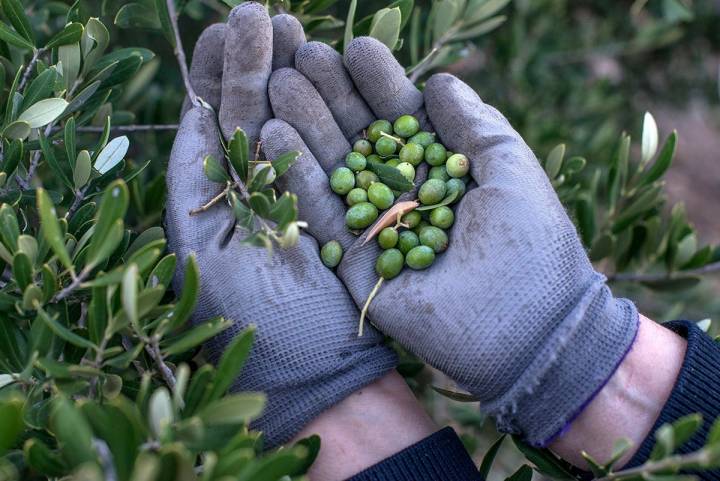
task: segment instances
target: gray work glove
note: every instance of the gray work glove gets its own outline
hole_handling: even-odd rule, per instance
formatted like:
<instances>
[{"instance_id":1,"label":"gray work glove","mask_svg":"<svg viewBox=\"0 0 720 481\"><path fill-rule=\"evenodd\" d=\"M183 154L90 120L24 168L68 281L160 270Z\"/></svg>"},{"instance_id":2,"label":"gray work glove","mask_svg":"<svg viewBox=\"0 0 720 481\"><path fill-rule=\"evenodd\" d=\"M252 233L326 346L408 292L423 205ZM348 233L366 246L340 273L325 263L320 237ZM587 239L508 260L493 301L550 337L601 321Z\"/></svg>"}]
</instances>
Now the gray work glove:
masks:
<instances>
[{"instance_id":1,"label":"gray work glove","mask_svg":"<svg viewBox=\"0 0 720 481\"><path fill-rule=\"evenodd\" d=\"M356 336L358 311L344 286L319 260L317 241L303 234L297 246L288 250L279 249L269 258L264 249L240 245L243 233L233 234L233 213L227 205L219 204L196 216L190 216L188 211L206 203L224 187L205 178L202 165L204 157L210 153L217 159L223 158L215 112L202 107L192 107L185 114L172 151L167 176L168 195L166 221L170 249L178 255L179 264L183 265L190 254L195 253L201 276L201 293L193 319L199 321L218 316L233 320L235 324L205 346L210 358L215 362L232 338L251 324L256 325L255 343L239 378L231 388L236 391L264 391L269 399L262 417L252 426L266 433L266 446L273 447L287 441L315 416L353 392L377 379L395 366L396 360L392 351L382 345L383 337L375 330L362 339ZM299 23L290 16L278 16L271 20L263 6L249 1L233 9L227 25L211 26L199 40L192 63L192 81L198 95L219 109L223 133L232 133L238 125L252 138L257 138L260 127L270 114L266 85L273 65L292 65L294 50L305 41ZM175 278L176 291L182 284L182 275ZM222 44L226 44L223 68Z\"/></svg>"},{"instance_id":2,"label":"gray work glove","mask_svg":"<svg viewBox=\"0 0 720 481\"><path fill-rule=\"evenodd\" d=\"M380 250L374 240L362 247L363 238L350 237L344 224L342 199L327 189L327 173L341 163L351 144L347 143L375 118L393 120L402 114L416 112L451 151L467 154L471 162L471 175L478 186L470 190L456 207L456 221L450 233L450 247L425 271L406 270L396 278L383 284L368 313L374 324L426 361L447 374L479 399L483 410L496 418L500 430L521 434L530 443L543 446L566 427L610 377L631 346L637 330L638 314L632 302L613 298L603 276L594 271L573 226L533 153L500 113L483 102L473 90L452 75L438 74L428 80L423 94L416 89L385 46L371 38L358 38L349 45L343 59L329 48L313 42L305 45L296 52L296 70L278 70L270 80L270 98L276 118L265 125L261 134L268 156L292 148L305 152L302 162L289 172L286 181L299 196L303 218L310 223L310 232L321 242L337 238L347 251L337 273L361 306L378 278L373 267Z\"/></svg>"}]
</instances>

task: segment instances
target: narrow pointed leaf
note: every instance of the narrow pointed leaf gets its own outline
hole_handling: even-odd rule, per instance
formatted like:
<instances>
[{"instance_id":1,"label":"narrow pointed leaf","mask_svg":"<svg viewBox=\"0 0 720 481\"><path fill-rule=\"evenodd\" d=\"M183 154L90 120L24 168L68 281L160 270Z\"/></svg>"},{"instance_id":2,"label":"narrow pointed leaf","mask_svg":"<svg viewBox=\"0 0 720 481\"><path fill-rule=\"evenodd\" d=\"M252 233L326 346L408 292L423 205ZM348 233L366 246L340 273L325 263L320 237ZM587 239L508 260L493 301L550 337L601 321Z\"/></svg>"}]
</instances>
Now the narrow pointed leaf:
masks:
<instances>
[{"instance_id":1,"label":"narrow pointed leaf","mask_svg":"<svg viewBox=\"0 0 720 481\"><path fill-rule=\"evenodd\" d=\"M46 191L41 188L36 190L37 200L37 205L41 222L41 230L46 241L65 268L72 271L73 269L73 264L65 245L63 233L59 223L55 207Z\"/></svg>"}]
</instances>

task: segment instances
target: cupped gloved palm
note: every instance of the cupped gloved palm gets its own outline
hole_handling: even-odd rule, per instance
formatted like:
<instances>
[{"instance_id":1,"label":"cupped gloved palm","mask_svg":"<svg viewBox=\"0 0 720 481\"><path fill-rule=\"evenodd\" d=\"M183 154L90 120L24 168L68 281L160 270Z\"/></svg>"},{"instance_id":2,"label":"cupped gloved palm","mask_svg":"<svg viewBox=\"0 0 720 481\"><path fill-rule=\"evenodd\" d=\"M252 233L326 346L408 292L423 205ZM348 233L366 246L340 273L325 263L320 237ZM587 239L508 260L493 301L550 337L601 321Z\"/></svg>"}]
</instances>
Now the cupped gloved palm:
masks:
<instances>
[{"instance_id":1,"label":"cupped gloved palm","mask_svg":"<svg viewBox=\"0 0 720 481\"><path fill-rule=\"evenodd\" d=\"M471 162L471 175L476 184L457 205L448 248L427 271L406 270L383 286L370 306L369 316L375 325L478 397L484 410L495 417L501 430L522 434L530 443L544 445L561 431L604 384L628 351L637 330L638 314L631 302L613 298L603 276L595 272L571 222L531 150L498 111L482 102L474 91L452 75L438 74L429 79L422 94L413 86L385 46L370 38L358 38L349 45L343 58L326 45L307 43L296 54L296 70L282 69L272 74L269 93L276 119L268 122L261 132L265 152L270 156L291 148L305 153L284 181L300 197L300 209L312 235L321 242L337 239L347 251L337 272L359 305L363 305L378 277L373 268L380 251L376 243L352 236L344 225L344 201L329 191L327 174L343 161L352 140L376 117L392 121L402 114L415 113L427 129L433 129L449 150L466 154Z\"/></svg>"},{"instance_id":2,"label":"cupped gloved palm","mask_svg":"<svg viewBox=\"0 0 720 481\"><path fill-rule=\"evenodd\" d=\"M222 160L221 132L230 135L239 126L255 141L262 125L271 115L267 92L267 83L273 67L292 65L294 52L305 40L300 24L287 14L270 19L265 7L248 1L233 10L227 24L209 27L199 41L194 53L191 78L198 95L219 111L220 129L215 112L204 107L190 107L185 114L172 151L167 177L168 194L166 220L169 243L182 265L190 255L196 255L201 277L201 293L193 319L201 321L218 315L233 320L234 325L205 346L211 360L217 360L234 335L252 324L256 326L255 342L248 360L232 389L264 391L268 397L267 408L254 426L265 433L267 446L272 447L287 441L315 416L353 392L380 377L395 365L394 353L382 345L382 336L374 330L360 340L355 334L358 311L343 284L320 263L317 242L304 234L295 248L277 250L270 259L263 249L241 245L242 233L235 232L232 212L228 206L219 204L198 215L190 216L189 211L205 204L222 190L223 186L209 181L203 172L203 159L210 154ZM176 278L176 288L182 285L182 278Z\"/></svg>"}]
</instances>

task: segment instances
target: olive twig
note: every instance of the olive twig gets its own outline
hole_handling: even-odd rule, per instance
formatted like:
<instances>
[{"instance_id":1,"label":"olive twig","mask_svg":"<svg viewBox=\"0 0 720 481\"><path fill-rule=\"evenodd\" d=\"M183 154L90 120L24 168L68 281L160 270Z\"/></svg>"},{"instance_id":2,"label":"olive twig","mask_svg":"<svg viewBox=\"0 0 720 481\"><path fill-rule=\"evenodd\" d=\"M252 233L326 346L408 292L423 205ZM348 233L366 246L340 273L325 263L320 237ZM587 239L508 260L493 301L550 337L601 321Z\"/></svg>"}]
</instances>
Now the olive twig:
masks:
<instances>
[{"instance_id":1,"label":"olive twig","mask_svg":"<svg viewBox=\"0 0 720 481\"><path fill-rule=\"evenodd\" d=\"M399 144L403 146L405 145L405 141L402 141L404 140L400 138L392 135L381 131L379 132L381 136L389 138L393 140Z\"/></svg>"},{"instance_id":2,"label":"olive twig","mask_svg":"<svg viewBox=\"0 0 720 481\"><path fill-rule=\"evenodd\" d=\"M230 184L219 194L212 199L207 203L200 207L190 210L189 215L193 216L206 211L226 197L231 188L237 186L237 183L233 184Z\"/></svg>"},{"instance_id":3,"label":"olive twig","mask_svg":"<svg viewBox=\"0 0 720 481\"><path fill-rule=\"evenodd\" d=\"M362 309L359 324L358 333L358 337L363 337L364 321L370 304L376 295L384 280L381 276L370 293Z\"/></svg>"}]
</instances>

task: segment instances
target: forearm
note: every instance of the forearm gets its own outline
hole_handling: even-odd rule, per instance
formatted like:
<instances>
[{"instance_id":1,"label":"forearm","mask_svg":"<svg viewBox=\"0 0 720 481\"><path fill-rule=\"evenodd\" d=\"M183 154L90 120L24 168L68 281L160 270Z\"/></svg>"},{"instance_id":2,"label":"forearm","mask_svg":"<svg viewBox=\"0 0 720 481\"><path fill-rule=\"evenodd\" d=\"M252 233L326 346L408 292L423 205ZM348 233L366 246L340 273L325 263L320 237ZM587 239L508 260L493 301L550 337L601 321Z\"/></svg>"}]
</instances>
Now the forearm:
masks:
<instances>
[{"instance_id":1,"label":"forearm","mask_svg":"<svg viewBox=\"0 0 720 481\"><path fill-rule=\"evenodd\" d=\"M316 418L298 435L298 439L317 433L321 438L321 449L317 460L309 472L312 481L333 481L345 479L391 456L429 436L438 429L414 396L403 379L395 370L374 383L354 393Z\"/></svg>"},{"instance_id":2,"label":"forearm","mask_svg":"<svg viewBox=\"0 0 720 481\"><path fill-rule=\"evenodd\" d=\"M613 442L622 437L632 440L634 448L624 456L618 466L627 462L648 435L670 395L683 363L687 343L682 337L642 316L637 336L629 353L606 384L565 431L549 447L561 457L580 467L587 467L580 453L585 451L598 461L603 462L610 458Z\"/></svg>"}]
</instances>

